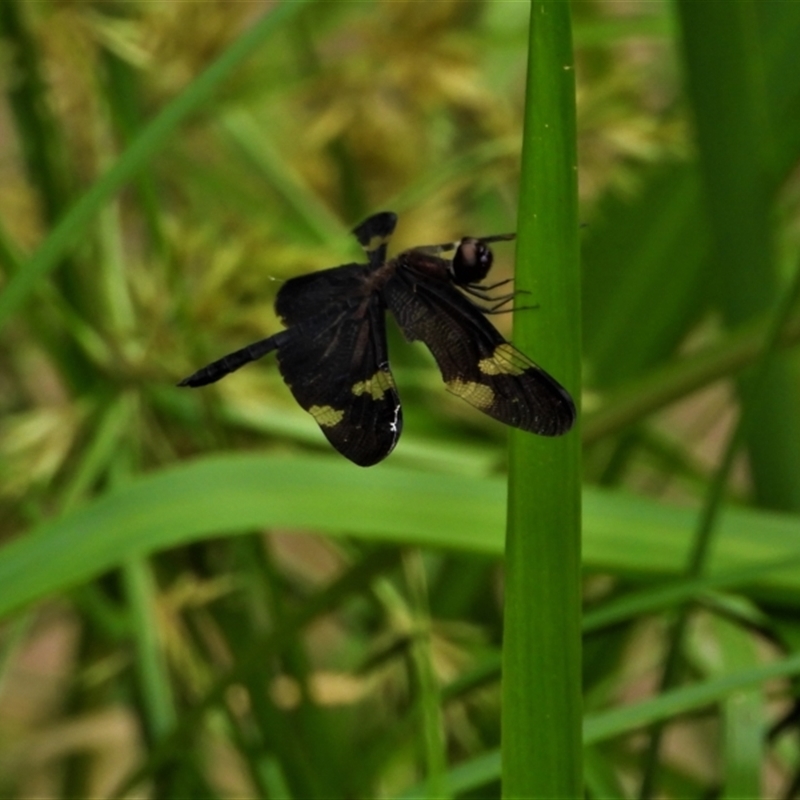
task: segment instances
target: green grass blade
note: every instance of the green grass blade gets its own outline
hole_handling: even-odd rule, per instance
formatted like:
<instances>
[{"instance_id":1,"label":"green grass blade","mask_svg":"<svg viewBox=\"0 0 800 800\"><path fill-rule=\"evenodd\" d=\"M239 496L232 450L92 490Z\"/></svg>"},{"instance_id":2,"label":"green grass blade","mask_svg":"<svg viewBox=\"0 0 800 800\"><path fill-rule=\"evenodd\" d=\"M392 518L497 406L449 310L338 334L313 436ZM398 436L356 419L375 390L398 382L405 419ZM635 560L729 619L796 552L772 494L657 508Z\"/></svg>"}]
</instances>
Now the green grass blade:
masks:
<instances>
[{"instance_id":1,"label":"green grass blade","mask_svg":"<svg viewBox=\"0 0 800 800\"><path fill-rule=\"evenodd\" d=\"M584 632L591 632L642 616L666 610L703 597L724 588L750 585L770 572L789 568L800 565L800 551L793 557L787 555L778 560L752 566L746 569L720 573L714 576L693 580L681 580L651 589L626 594L584 614L582 627Z\"/></svg>"},{"instance_id":2,"label":"green grass blade","mask_svg":"<svg viewBox=\"0 0 800 800\"><path fill-rule=\"evenodd\" d=\"M725 763L724 792L722 796L728 800L744 800L760 796L760 778L764 747L766 743L766 697L761 685L733 691L723 702L722 709L723 742ZM757 644L749 632L741 626L723 618L714 618L712 622L717 648L704 647L702 642L696 649L704 656L712 676L757 667L760 661Z\"/></svg>"},{"instance_id":3,"label":"green grass blade","mask_svg":"<svg viewBox=\"0 0 800 800\"><path fill-rule=\"evenodd\" d=\"M446 747L439 689L433 667L431 633L431 620L429 607L427 578L423 558L418 550L405 555L403 562L406 581L410 598L410 612L413 616L412 624L413 638L411 649L411 656L419 699L422 725L421 737L424 750L429 797L449 798L446 776Z\"/></svg>"},{"instance_id":4,"label":"green grass blade","mask_svg":"<svg viewBox=\"0 0 800 800\"><path fill-rule=\"evenodd\" d=\"M502 556L506 493L505 479L433 474L387 465L362 472L339 460L247 454L219 456L186 463L135 480L62 517L41 524L0 549L0 618L24 605L76 585L124 563L125 557L146 555L213 536L238 534L260 528L278 527L289 530L314 530L333 536L348 534L370 541L395 542L405 545L438 548L498 558ZM696 512L621 493L588 488L584 490L584 564L588 570L616 573L628 579L648 581L682 574ZM800 603L800 576L796 570L798 517L743 509L729 509L722 518L709 576L741 571L739 584L752 595L785 605ZM753 574L755 564L770 565L762 575ZM732 589L734 585L725 580L721 584Z\"/></svg>"},{"instance_id":5,"label":"green grass blade","mask_svg":"<svg viewBox=\"0 0 800 800\"><path fill-rule=\"evenodd\" d=\"M111 50L107 49L103 52L106 77L104 85L106 99L115 125L119 131L123 141L127 144L133 140L142 125L141 76L135 68ZM147 230L151 249L162 257L167 254L162 203L157 183L152 170L141 169L135 179L138 201Z\"/></svg>"},{"instance_id":6,"label":"green grass blade","mask_svg":"<svg viewBox=\"0 0 800 800\"><path fill-rule=\"evenodd\" d=\"M8 50L6 70L15 76L7 88L9 107L16 125L22 155L28 175L39 196L44 218L49 223L55 221L68 201L69 193L66 176L66 163L62 133L48 103L48 89L41 57L29 18L31 9L21 0L9 0L0 6L0 36Z\"/></svg>"},{"instance_id":7,"label":"green grass blade","mask_svg":"<svg viewBox=\"0 0 800 800\"><path fill-rule=\"evenodd\" d=\"M188 115L199 108L226 77L246 58L260 46L306 4L310 0L294 0L282 3L267 13L238 39L211 65L145 127L119 159L69 210L33 255L23 270L14 275L0 296L0 328L28 297L37 283L77 242L79 236L109 198L136 175L158 151Z\"/></svg>"},{"instance_id":8,"label":"green grass blade","mask_svg":"<svg viewBox=\"0 0 800 800\"><path fill-rule=\"evenodd\" d=\"M234 111L226 114L220 121L220 127L249 169L275 190L287 212L293 214L313 238L324 244L332 244L342 238L343 228L341 221L319 197L297 172L293 170L255 118L241 111Z\"/></svg>"},{"instance_id":9,"label":"green grass blade","mask_svg":"<svg viewBox=\"0 0 800 800\"><path fill-rule=\"evenodd\" d=\"M332 459L240 455L211 458L176 466L108 492L94 502L42 527L2 548L0 562L0 614L60 587L69 587L122 563L124 559L222 533L240 533L266 526L317 530L336 535L348 533L370 539L442 547L465 548L468 553L501 554L505 495L504 481L461 480L383 465L366 472Z\"/></svg>"},{"instance_id":10,"label":"green grass blade","mask_svg":"<svg viewBox=\"0 0 800 800\"><path fill-rule=\"evenodd\" d=\"M580 551L580 440L577 430L556 441L513 431L511 442L503 664L503 715L502 719L503 797L570 798L582 796L581 744ZM516 344L539 361L580 400L580 318L574 77L569 6L564 2L535 2L531 4L528 74L517 253L517 289L527 290L540 308L534 313L516 315Z\"/></svg>"},{"instance_id":11,"label":"green grass blade","mask_svg":"<svg viewBox=\"0 0 800 800\"><path fill-rule=\"evenodd\" d=\"M453 795L478 789L485 786L489 783L498 781L500 777L501 763L501 754L499 750L494 750L482 754L453 768L447 775L449 791ZM419 784L411 787L397 797L397 800L427 800L430 796L426 785Z\"/></svg>"},{"instance_id":12,"label":"green grass blade","mask_svg":"<svg viewBox=\"0 0 800 800\"><path fill-rule=\"evenodd\" d=\"M677 4L682 27L689 94L695 121L708 216L713 236L716 301L728 325L734 328L769 310L778 294L779 282L773 251L773 211L775 178L781 159L766 79L768 56L756 2L745 0L729 5L683 0ZM758 383L758 390L749 401L751 416L745 431L750 466L758 500L769 508L800 509L800 419L797 414L798 396L795 376L785 358L776 360ZM740 393L753 382L740 380Z\"/></svg>"},{"instance_id":13,"label":"green grass blade","mask_svg":"<svg viewBox=\"0 0 800 800\"><path fill-rule=\"evenodd\" d=\"M121 569L132 620L132 628L135 645L135 658L142 699L146 707L149 738L156 740L162 738L174 727L177 717L162 646L159 640L159 626L155 605L156 591L155 582L149 565L144 559L129 559Z\"/></svg>"},{"instance_id":14,"label":"green grass blade","mask_svg":"<svg viewBox=\"0 0 800 800\"><path fill-rule=\"evenodd\" d=\"M769 664L729 673L711 680L667 692L643 702L587 715L584 725L584 743L591 744L630 732L659 721L671 719L679 715L694 712L725 699L735 692L749 689L765 681L793 676L800 672L800 655L796 655Z\"/></svg>"}]
</instances>

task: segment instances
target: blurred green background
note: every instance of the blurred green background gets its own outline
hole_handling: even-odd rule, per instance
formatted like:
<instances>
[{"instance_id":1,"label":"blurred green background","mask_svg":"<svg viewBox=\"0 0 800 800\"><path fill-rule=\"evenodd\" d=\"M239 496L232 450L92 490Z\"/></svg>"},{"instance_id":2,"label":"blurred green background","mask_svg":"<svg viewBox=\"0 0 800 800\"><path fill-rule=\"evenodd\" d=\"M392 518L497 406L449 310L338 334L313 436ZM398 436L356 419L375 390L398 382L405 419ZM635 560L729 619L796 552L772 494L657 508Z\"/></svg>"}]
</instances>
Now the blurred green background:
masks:
<instances>
[{"instance_id":1,"label":"blurred green background","mask_svg":"<svg viewBox=\"0 0 800 800\"><path fill-rule=\"evenodd\" d=\"M271 357L203 391L178 390L174 383L210 360L280 329L271 303L283 279L352 260L359 250L347 231L369 213L390 208L401 216L392 250L516 229L528 22L527 2L301 2L6 0L0 6L0 595L0 797L324 797L425 796L425 722L438 707L451 791L467 797L499 797L499 702L507 430L445 391L430 354L388 326L393 370L404 402L405 434L390 460L365 472L335 454L283 384ZM800 241L800 69L800 3L596 2L572 3L578 99L578 141L583 260L584 650L586 781L591 797L793 797L800 789L800 750L794 676L800 673L800 434L796 302ZM513 244L495 246L497 279L513 274ZM662 724L660 748L643 731ZM493 318L507 335L512 320Z\"/></svg>"}]
</instances>

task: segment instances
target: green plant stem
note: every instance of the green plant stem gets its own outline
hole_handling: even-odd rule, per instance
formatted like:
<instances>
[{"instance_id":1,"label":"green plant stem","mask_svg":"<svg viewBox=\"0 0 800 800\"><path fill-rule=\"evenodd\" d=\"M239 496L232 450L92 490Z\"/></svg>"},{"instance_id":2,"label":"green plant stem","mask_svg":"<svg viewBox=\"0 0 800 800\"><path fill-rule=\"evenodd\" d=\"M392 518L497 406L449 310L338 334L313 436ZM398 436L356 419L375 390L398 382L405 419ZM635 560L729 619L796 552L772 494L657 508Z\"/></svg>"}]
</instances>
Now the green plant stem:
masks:
<instances>
[{"instance_id":1,"label":"green plant stem","mask_svg":"<svg viewBox=\"0 0 800 800\"><path fill-rule=\"evenodd\" d=\"M503 653L502 718L503 796L509 798L574 798L582 796L580 590L580 439L577 430L555 440L512 431L506 549L506 588ZM565 2L532 2L530 16L529 54L518 231L517 288L531 292L541 309L536 314L522 315L515 320L516 341L523 351L531 353L577 396L580 383L580 316L574 84L569 5Z\"/></svg>"}]
</instances>

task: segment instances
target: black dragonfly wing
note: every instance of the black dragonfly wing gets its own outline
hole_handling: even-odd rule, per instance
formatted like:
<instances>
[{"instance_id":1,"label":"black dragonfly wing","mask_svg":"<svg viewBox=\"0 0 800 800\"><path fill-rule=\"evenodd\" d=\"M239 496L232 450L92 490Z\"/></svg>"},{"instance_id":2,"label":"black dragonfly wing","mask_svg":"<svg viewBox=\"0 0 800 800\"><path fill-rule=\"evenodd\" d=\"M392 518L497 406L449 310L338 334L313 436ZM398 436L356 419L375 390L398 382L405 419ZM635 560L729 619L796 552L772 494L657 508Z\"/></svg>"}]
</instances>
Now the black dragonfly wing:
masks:
<instances>
[{"instance_id":1,"label":"black dragonfly wing","mask_svg":"<svg viewBox=\"0 0 800 800\"><path fill-rule=\"evenodd\" d=\"M340 304L350 298L362 293L363 280L369 269L366 265L351 263L294 277L286 281L277 292L275 303L275 310L287 327L304 323L326 309Z\"/></svg>"},{"instance_id":2,"label":"black dragonfly wing","mask_svg":"<svg viewBox=\"0 0 800 800\"><path fill-rule=\"evenodd\" d=\"M416 275L411 267L401 264L383 289L384 299L408 340L422 340L431 351L438 365L448 390L461 397L480 410L506 424L545 436L556 436L568 432L576 417L575 406L569 394L557 381L509 343L484 316L481 310L447 281L430 279L427 275Z\"/></svg>"},{"instance_id":3,"label":"black dragonfly wing","mask_svg":"<svg viewBox=\"0 0 800 800\"><path fill-rule=\"evenodd\" d=\"M375 295L345 300L317 308L316 313L288 328L278 349L277 358L281 374L299 404L314 417L329 442L343 455L360 466L371 466L388 456L398 441L402 427L402 416L399 398L388 363L384 311L379 297ZM292 305L284 319L291 320L296 309Z\"/></svg>"}]
</instances>

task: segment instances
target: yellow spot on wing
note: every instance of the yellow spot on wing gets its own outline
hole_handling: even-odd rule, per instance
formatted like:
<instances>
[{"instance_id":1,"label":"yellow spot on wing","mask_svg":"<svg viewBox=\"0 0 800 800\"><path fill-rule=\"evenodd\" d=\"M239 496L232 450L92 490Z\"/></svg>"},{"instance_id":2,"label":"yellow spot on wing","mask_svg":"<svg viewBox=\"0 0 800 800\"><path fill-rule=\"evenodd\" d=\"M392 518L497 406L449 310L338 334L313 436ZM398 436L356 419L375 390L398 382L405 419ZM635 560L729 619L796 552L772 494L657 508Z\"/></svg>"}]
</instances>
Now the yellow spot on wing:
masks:
<instances>
[{"instance_id":1,"label":"yellow spot on wing","mask_svg":"<svg viewBox=\"0 0 800 800\"><path fill-rule=\"evenodd\" d=\"M386 392L394 388L395 384L390 373L379 369L372 377L354 384L351 391L354 395L359 396L363 394L369 394L375 401L379 400L384 396Z\"/></svg>"},{"instance_id":2,"label":"yellow spot on wing","mask_svg":"<svg viewBox=\"0 0 800 800\"><path fill-rule=\"evenodd\" d=\"M344 411L335 409L329 405L322 406L314 405L307 409L321 427L333 427L343 420Z\"/></svg>"},{"instance_id":3,"label":"yellow spot on wing","mask_svg":"<svg viewBox=\"0 0 800 800\"><path fill-rule=\"evenodd\" d=\"M478 366L481 372L488 375L496 375L500 374L513 375L518 375L524 373L527 367L519 363L517 354L509 343L504 343L497 346L497 347L491 356L479 361Z\"/></svg>"},{"instance_id":4,"label":"yellow spot on wing","mask_svg":"<svg viewBox=\"0 0 800 800\"><path fill-rule=\"evenodd\" d=\"M388 244L391 236L374 235L364 247L365 251L368 253L372 253L382 246Z\"/></svg>"},{"instance_id":5,"label":"yellow spot on wing","mask_svg":"<svg viewBox=\"0 0 800 800\"><path fill-rule=\"evenodd\" d=\"M482 409L488 408L494 402L495 396L494 391L487 385L471 381L465 381L457 378L446 383L447 389L453 393L463 398L476 407Z\"/></svg>"}]
</instances>

